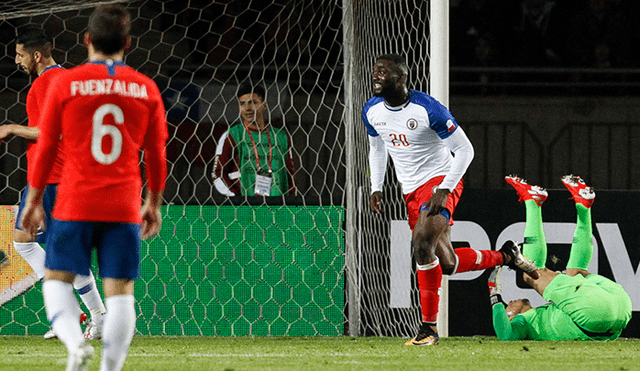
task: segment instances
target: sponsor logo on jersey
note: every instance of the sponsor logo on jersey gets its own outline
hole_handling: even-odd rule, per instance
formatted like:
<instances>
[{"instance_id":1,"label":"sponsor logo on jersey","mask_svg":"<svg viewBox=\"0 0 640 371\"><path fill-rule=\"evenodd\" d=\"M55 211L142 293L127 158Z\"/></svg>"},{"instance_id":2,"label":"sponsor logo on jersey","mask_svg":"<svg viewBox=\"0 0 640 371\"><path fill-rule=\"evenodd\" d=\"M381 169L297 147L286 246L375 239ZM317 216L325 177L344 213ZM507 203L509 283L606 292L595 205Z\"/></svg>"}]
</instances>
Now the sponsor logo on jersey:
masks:
<instances>
[{"instance_id":1,"label":"sponsor logo on jersey","mask_svg":"<svg viewBox=\"0 0 640 371\"><path fill-rule=\"evenodd\" d=\"M410 118L407 122L406 124L407 128L411 130L415 130L418 126L418 122L416 119Z\"/></svg>"},{"instance_id":2,"label":"sponsor logo on jersey","mask_svg":"<svg viewBox=\"0 0 640 371\"><path fill-rule=\"evenodd\" d=\"M375 125L373 126L386 126L386 122L377 122L373 124Z\"/></svg>"},{"instance_id":3,"label":"sponsor logo on jersey","mask_svg":"<svg viewBox=\"0 0 640 371\"><path fill-rule=\"evenodd\" d=\"M93 80L72 81L70 87L71 96L82 95L82 96L93 95L107 95L116 94L129 97L138 98L143 98L148 99L147 89L145 85L140 85L134 82L126 82L121 80L105 79L99 80L91 79Z\"/></svg>"}]
</instances>

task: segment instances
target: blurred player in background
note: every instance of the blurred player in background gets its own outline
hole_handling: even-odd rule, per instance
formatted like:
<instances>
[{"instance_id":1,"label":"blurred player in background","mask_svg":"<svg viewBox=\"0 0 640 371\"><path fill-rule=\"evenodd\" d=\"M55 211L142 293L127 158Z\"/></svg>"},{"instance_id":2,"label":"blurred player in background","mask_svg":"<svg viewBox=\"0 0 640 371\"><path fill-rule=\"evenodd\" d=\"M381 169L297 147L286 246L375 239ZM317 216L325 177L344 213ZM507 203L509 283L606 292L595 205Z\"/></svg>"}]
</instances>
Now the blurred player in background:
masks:
<instances>
[{"instance_id":1,"label":"blurred player in background","mask_svg":"<svg viewBox=\"0 0 640 371\"><path fill-rule=\"evenodd\" d=\"M107 311L103 325L101 370L121 370L135 331L136 318L134 294L134 279L138 277L140 239L154 236L161 228L160 206L167 172L165 147L168 134L164 107L158 88L152 80L123 63L125 50L130 46L130 16L124 7L117 5L99 6L92 14L84 40L88 50L89 61L81 66L64 71L55 77L47 94L39 125L41 132L35 159L33 178L22 220L23 228L34 234L42 221L42 203L47 177L52 170L60 136L66 156L48 240L45 280L43 290L47 315L60 340L66 345L69 353L66 370L86 370L94 352L93 347L85 341L72 309L76 301L71 284L76 274L89 274L92 250L96 246L100 274L103 278ZM142 182L139 155L143 149L148 186L141 211Z\"/></svg>"},{"instance_id":2,"label":"blurred player in background","mask_svg":"<svg viewBox=\"0 0 640 371\"><path fill-rule=\"evenodd\" d=\"M249 83L245 83L240 86L237 93L240 115L240 122L232 126L221 137L218 144L214 161L213 180L216 190L223 195L232 196L240 195L249 196L259 195L264 196L273 196L288 195L295 196L296 190L294 179L295 168L293 154L293 147L291 138L286 131L272 126L265 116L268 111L265 89L258 85L254 86Z\"/></svg>"},{"instance_id":3,"label":"blurred player in background","mask_svg":"<svg viewBox=\"0 0 640 371\"><path fill-rule=\"evenodd\" d=\"M492 308L494 329L499 340L616 340L632 318L632 301L622 286L602 276L589 273L587 269L593 255L591 209L595 196L594 192L579 176L567 175L562 178L563 183L571 193L576 205L577 215L577 223L566 269L564 273L555 272L545 267L547 256L547 248L540 207L547 197L546 191L538 186L532 186L518 176L509 176L505 178L517 191L526 208L526 224L524 238L523 254L535 262L539 269L539 278L535 280L525 274L524 279L549 303L533 309L528 299L511 300L505 309L501 296L501 286L499 280L500 268L494 268L488 281Z\"/></svg>"},{"instance_id":4,"label":"blurred player in background","mask_svg":"<svg viewBox=\"0 0 640 371\"><path fill-rule=\"evenodd\" d=\"M22 195L16 225L14 231L14 248L32 268L40 280L45 276L45 251L40 244L46 242L46 229L39 231L37 235L33 235L23 230L18 223L23 210L33 176L33 168L37 142L40 131L37 125L44 103L45 94L52 79L64 70L60 65L56 63L52 55L53 40L43 28L29 27L20 30L16 42L16 52L15 63L28 74L35 78L27 95L26 107L28 119L28 126L13 124L5 124L0 127L0 141L11 135L17 136L27 139L27 179L28 183ZM87 275L78 275L73 284L91 314L91 320L85 330L85 337L89 339L100 339L105 308L96 285L94 274L90 270ZM46 180L46 186L43 198L43 205L45 213L45 229L51 225L51 214L56 197L57 186L61 178L64 156L64 151L58 151L57 155L53 160L53 168ZM51 330L44 335L45 339L51 339L56 337L55 332ZM86 316L78 308L79 314L82 322Z\"/></svg>"},{"instance_id":5,"label":"blurred player in background","mask_svg":"<svg viewBox=\"0 0 640 371\"><path fill-rule=\"evenodd\" d=\"M535 275L535 265L523 258L517 246L507 245L499 251L477 251L470 248L459 248L454 250L451 240L452 215L463 191L462 178L474 156L472 144L447 108L430 96L407 87L408 67L404 58L396 54L389 54L378 57L373 67L372 76L374 95L364 106L362 116L369 135L370 151L371 187L370 206L377 214L382 212L382 191L388 156L391 156L407 207L412 237L413 256L417 263L417 276L420 293L422 322L417 335L405 345L434 345L438 343L437 322L439 299L442 275L485 269L503 264L524 270Z\"/></svg>"}]
</instances>

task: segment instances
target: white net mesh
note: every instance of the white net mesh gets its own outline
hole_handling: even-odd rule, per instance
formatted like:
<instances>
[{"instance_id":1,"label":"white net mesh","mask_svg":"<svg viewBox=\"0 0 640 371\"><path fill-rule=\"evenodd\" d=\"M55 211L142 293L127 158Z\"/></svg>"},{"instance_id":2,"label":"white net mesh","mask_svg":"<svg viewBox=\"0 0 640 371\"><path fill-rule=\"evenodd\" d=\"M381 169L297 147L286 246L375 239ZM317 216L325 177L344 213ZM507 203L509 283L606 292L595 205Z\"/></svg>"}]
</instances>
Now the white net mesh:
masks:
<instances>
[{"instance_id":1,"label":"white net mesh","mask_svg":"<svg viewBox=\"0 0 640 371\"><path fill-rule=\"evenodd\" d=\"M23 17L36 16L73 10L77 10L95 7L97 4L104 4L121 3L126 0L102 0L98 1L76 0L43 0L39 1L35 0L28 1L20 0L4 0L0 6L0 20L4 20Z\"/></svg>"},{"instance_id":2,"label":"white net mesh","mask_svg":"<svg viewBox=\"0 0 640 371\"><path fill-rule=\"evenodd\" d=\"M361 111L357 110L353 119L356 124L357 147L362 149L356 159L357 183L363 186L360 190L363 202L358 238L363 247L361 252L362 300L361 310L362 316L362 326L361 331L368 335L389 336L413 336L420 321L419 312L416 306L418 295L416 286L411 288L412 304L410 308L391 308L389 300L390 290L390 245L389 224L391 220L406 220L406 211L400 187L396 180L394 171L391 167L385 177L384 198L385 212L382 216L374 215L368 211L368 201L370 193L370 186L368 178L368 140L360 118ZM354 5L354 76L356 81L353 94L354 106L360 108L372 94L372 88L370 76L373 63L378 55L389 53L397 53L406 57L410 69L409 78L409 87L428 92L428 46L429 28L428 17L429 11L428 2L417 1L356 1Z\"/></svg>"},{"instance_id":3,"label":"white net mesh","mask_svg":"<svg viewBox=\"0 0 640 371\"><path fill-rule=\"evenodd\" d=\"M125 62L154 79L164 97L170 131L168 146L169 174L165 196L164 223L161 235L144 246L141 255L141 276L136 285L139 333L161 335L337 335L346 334L349 305L345 297L345 214L346 202L345 121L355 126L356 188L368 200L367 142L359 111L370 94L369 72L376 55L396 51L408 57L414 89L427 89L427 3L419 1L353 1L353 24L343 23L343 1L191 1L187 2L146 0L125 4L131 13L133 42ZM237 87L244 82L261 83L266 87L271 125L283 129L292 138L297 196L259 197L226 197L216 192L211 176L216 147L222 134L238 121ZM0 6L0 77L0 121L26 124L25 101L31 80L14 65L16 29L26 25L44 26L55 38L54 59L68 69L87 60L82 39L94 3L74 1L9 1ZM365 207L362 216L362 328L365 334L409 334L417 322L417 311L388 309L388 220L373 219ZM38 285L0 306L0 334L43 333L48 328ZM0 145L0 205L15 205L26 183L26 142L14 137ZM345 117L343 28L355 29L353 105ZM10 244L11 220L0 247L11 260L0 269L1 290L6 291L20 274L28 273ZM404 207L391 173L385 190L388 209L385 218L404 219Z\"/></svg>"}]
</instances>

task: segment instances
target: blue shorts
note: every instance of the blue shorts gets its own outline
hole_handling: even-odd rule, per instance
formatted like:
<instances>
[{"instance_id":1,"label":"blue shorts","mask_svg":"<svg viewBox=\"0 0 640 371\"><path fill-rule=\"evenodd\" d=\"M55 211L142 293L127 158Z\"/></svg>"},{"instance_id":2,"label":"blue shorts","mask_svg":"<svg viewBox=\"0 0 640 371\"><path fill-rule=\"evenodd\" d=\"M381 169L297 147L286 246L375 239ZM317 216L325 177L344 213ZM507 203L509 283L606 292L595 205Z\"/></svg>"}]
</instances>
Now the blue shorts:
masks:
<instances>
[{"instance_id":1,"label":"blue shorts","mask_svg":"<svg viewBox=\"0 0 640 371\"><path fill-rule=\"evenodd\" d=\"M47 235L47 229L52 223L52 213L56 198L57 192L57 184L48 184L45 189L42 202L44 210L45 224L45 229L38 231L38 233L35 242L42 243L40 244L46 243ZM17 215L15 228L21 230L20 222L22 212L24 208L29 189L29 184L22 193L19 209Z\"/></svg>"},{"instance_id":2,"label":"blue shorts","mask_svg":"<svg viewBox=\"0 0 640 371\"><path fill-rule=\"evenodd\" d=\"M49 231L46 254L45 267L52 270L69 271L82 275L89 275L90 270L93 247L97 250L99 273L101 277L123 279L137 279L139 272L140 237L140 225L132 223L100 222L66 221L52 219L53 223Z\"/></svg>"}]
</instances>

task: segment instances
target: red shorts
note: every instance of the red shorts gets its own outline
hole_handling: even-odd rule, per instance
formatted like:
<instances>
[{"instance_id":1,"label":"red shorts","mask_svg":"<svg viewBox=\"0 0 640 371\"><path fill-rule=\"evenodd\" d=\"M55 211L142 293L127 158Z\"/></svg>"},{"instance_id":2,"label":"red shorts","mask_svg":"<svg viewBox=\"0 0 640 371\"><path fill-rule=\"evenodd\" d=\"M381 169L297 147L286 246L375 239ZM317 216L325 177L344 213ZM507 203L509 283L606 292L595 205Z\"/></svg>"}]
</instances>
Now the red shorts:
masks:
<instances>
[{"instance_id":1,"label":"red shorts","mask_svg":"<svg viewBox=\"0 0 640 371\"><path fill-rule=\"evenodd\" d=\"M413 232L414 227L417 222L420 212L421 206L427 203L432 196L436 187L441 183L445 176L439 176L429 180L428 182L419 187L414 191L408 194L404 195L405 202L407 207L410 228ZM450 214L452 216L458 203L464 187L463 184L463 180L460 181L452 192L448 196L446 207ZM449 218L449 224L453 226L453 218Z\"/></svg>"}]
</instances>

